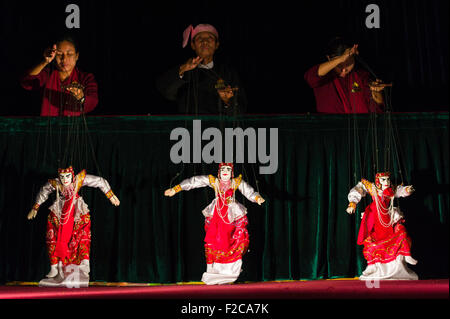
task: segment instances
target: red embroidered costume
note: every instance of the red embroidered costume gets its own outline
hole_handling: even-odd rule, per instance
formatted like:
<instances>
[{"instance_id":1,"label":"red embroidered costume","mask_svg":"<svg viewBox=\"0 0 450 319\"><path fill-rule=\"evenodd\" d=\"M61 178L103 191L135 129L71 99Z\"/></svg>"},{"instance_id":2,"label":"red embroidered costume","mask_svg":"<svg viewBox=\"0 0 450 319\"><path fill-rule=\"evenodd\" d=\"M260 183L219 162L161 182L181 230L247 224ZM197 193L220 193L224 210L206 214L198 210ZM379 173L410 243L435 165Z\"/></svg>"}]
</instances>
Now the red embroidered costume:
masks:
<instances>
[{"instance_id":1,"label":"red embroidered costume","mask_svg":"<svg viewBox=\"0 0 450 319\"><path fill-rule=\"evenodd\" d=\"M252 187L242 180L242 176L225 180L221 177L220 171L224 166L231 167L231 176L232 174L232 164L228 163L222 163L219 167L219 177L217 178L211 175L197 176L184 180L172 189L176 192L183 190L187 191L191 189L208 186L214 189L216 195L214 200L202 211L205 217L205 251L207 267L207 271L202 275L202 281L208 284L221 284L234 282L238 277L241 271L242 261L242 256L246 253L249 243L249 236L246 227L248 223L247 215L247 209L241 204L235 200L235 193L238 189L249 201L262 203L263 199L260 196Z\"/></svg>"},{"instance_id":2,"label":"red embroidered costume","mask_svg":"<svg viewBox=\"0 0 450 319\"><path fill-rule=\"evenodd\" d=\"M408 188L400 185L394 189L391 187L380 187L379 178L384 177L388 177L390 173L377 173L375 184L363 179L349 192L348 199L350 203L349 207L356 207L356 205L366 193L370 194L373 200L371 204L367 206L363 215L359 231L357 242L360 245L364 245L363 253L368 265L368 266L359 279L417 279L417 275L407 267L406 262L413 264L418 262L411 257L411 240L403 224L404 220L403 215L399 209L393 206L393 201L395 197L405 197L410 195Z\"/></svg>"},{"instance_id":3,"label":"red embroidered costume","mask_svg":"<svg viewBox=\"0 0 450 319\"><path fill-rule=\"evenodd\" d=\"M49 207L50 213L47 220L47 226L46 243L51 266L51 270L46 279L41 280L40 286L59 286L64 284L64 279L68 272L64 270L69 266L72 271L76 269L81 276L80 281L81 285L87 286L89 281L89 258L91 237L89 208L82 198L78 193L81 187L86 186L100 188L106 195L108 199L116 198L106 180L100 177L86 174L85 169L75 176L72 167L66 169L58 169L60 175L70 173L72 182L68 185L64 185L59 178L49 180L40 190L33 208L36 212L40 205L47 200L51 192L56 191L56 201Z\"/></svg>"}]
</instances>

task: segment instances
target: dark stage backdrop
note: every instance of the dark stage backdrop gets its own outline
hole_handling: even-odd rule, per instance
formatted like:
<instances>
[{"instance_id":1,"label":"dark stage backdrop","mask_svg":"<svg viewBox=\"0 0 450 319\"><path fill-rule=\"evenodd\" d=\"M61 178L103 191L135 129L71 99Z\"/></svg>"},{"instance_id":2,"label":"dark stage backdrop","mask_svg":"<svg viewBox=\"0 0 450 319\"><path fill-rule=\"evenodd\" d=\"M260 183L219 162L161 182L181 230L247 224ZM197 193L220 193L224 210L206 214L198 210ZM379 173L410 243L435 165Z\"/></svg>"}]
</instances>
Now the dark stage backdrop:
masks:
<instances>
[{"instance_id":1,"label":"dark stage backdrop","mask_svg":"<svg viewBox=\"0 0 450 319\"><path fill-rule=\"evenodd\" d=\"M360 55L377 76L387 82L393 82L393 109L402 112L448 110L448 0L349 0L307 1L296 3L289 1L266 2L262 1L88 1L36 1L24 3L19 1L5 0L0 3L0 70L0 94L2 98L0 115L39 115L40 95L22 90L18 82L23 72L41 59L43 50L61 33L71 33L79 40L80 48L79 66L82 70L93 73L98 81L100 102L93 114L99 115L120 114L174 114L175 105L165 100L155 89L155 80L160 74L171 67L185 62L192 54L191 48L181 48L182 32L189 24L210 23L219 29L221 43L216 59L233 65L240 74L249 102L248 113L306 113L315 111L315 102L312 90L305 83L303 75L308 68L324 61L324 46L332 36L343 35L359 44ZM65 7L71 3L77 3L80 9L80 29L67 29ZM365 22L369 13L365 12L367 5L374 3L380 7L380 28L367 29Z\"/></svg>"},{"instance_id":2,"label":"dark stage backdrop","mask_svg":"<svg viewBox=\"0 0 450 319\"><path fill-rule=\"evenodd\" d=\"M390 165L394 183L412 184L416 190L414 194L397 202L406 216L406 226L412 239L412 255L420 261L413 269L423 278L448 278L449 157L448 140L448 113L393 114L391 126L386 126L387 115L380 115L376 120L368 116L250 116L238 119L202 117L202 127L278 128L278 169L274 175L259 175L259 164L236 164L236 174L243 174L244 179L259 190L266 201L262 207L236 196L248 208L250 249L244 257L242 281L333 278L358 276L365 266L360 247L356 244L361 212L372 201L368 198L360 203L356 217L346 213L348 191L361 178L373 179L375 162L371 131L376 126L379 151L379 168ZM32 221L25 219L39 189L49 178L56 177L56 170L66 154L77 172L84 168L88 173L106 177L122 204L115 208L98 189L82 188L81 194L90 208L92 221L91 280L169 283L184 281L199 281L205 268L203 241L204 235L202 210L214 197L213 191L207 188L182 192L171 198L163 197L164 190L195 174L217 174L217 165L172 164L169 151L176 141L170 141L170 133L175 127L187 128L192 137L192 117L132 117L48 118L0 118L0 282L41 280L49 269L45 243L46 218L53 196L41 207L36 219ZM387 128L392 127L396 145L385 164L383 146ZM72 144L67 153L65 148L67 140Z\"/></svg>"}]
</instances>

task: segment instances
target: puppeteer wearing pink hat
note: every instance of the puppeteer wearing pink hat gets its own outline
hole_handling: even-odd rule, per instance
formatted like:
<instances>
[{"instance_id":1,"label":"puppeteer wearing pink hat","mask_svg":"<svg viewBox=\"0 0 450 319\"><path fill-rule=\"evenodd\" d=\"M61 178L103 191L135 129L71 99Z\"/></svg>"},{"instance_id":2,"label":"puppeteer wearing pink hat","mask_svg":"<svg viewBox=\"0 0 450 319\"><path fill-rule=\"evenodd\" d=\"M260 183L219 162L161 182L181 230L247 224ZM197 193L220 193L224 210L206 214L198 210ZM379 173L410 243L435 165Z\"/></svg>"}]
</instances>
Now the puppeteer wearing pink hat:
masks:
<instances>
[{"instance_id":1,"label":"puppeteer wearing pink hat","mask_svg":"<svg viewBox=\"0 0 450 319\"><path fill-rule=\"evenodd\" d=\"M195 28L191 25L190 25L184 30L183 35L183 41L182 48L186 47L190 37L192 41L198 33L203 32L208 32L212 34L216 37L216 41L217 39L218 41L219 35L215 27L209 24L198 24Z\"/></svg>"},{"instance_id":2,"label":"puppeteer wearing pink hat","mask_svg":"<svg viewBox=\"0 0 450 319\"><path fill-rule=\"evenodd\" d=\"M234 68L215 59L215 54L219 47L219 34L216 28L210 24L199 24L195 25L189 25L183 32L182 47L190 46L194 53L183 63L176 65L157 78L157 90L168 100L177 102L177 112L185 114L221 114L232 115L241 114L246 107L246 101L245 94L240 84L239 76Z\"/></svg>"}]
</instances>

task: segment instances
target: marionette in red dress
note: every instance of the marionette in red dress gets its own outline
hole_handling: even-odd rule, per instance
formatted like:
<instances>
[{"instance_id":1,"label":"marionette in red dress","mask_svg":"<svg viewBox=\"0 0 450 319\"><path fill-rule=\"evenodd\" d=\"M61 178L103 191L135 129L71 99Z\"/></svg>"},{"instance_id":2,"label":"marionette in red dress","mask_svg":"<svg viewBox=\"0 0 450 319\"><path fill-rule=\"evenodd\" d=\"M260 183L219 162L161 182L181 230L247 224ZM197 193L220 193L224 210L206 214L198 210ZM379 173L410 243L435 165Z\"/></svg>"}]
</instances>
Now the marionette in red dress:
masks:
<instances>
[{"instance_id":1,"label":"marionette in red dress","mask_svg":"<svg viewBox=\"0 0 450 319\"><path fill-rule=\"evenodd\" d=\"M235 193L238 189L249 201L254 202L260 205L265 201L254 189L243 180L241 174L235 179L233 175L233 163L220 163L217 178L212 175L195 176L183 181L178 185L165 191L165 195L170 197L183 190L187 191L196 188L208 186L215 190L215 198L202 212L205 217L205 227L206 235L204 241L207 268L202 277L202 281L207 285L233 283L237 279L240 274L242 265L242 256L246 253L249 243L249 236L246 227L248 220L246 216L247 208L235 200Z\"/></svg>"},{"instance_id":2,"label":"marionette in red dress","mask_svg":"<svg viewBox=\"0 0 450 319\"><path fill-rule=\"evenodd\" d=\"M409 280L417 280L418 276L415 272L408 268L407 264L415 265L417 262L411 255L411 240L407 233L404 223L404 218L403 214L398 207L393 206L394 198L401 197L406 197L412 194L414 190L411 186L405 186L399 185L393 188L391 184L389 172L377 173L375 177L375 184L363 179L351 190L348 195L349 205L346 211L350 214L354 213L356 206L368 192L372 197L373 202L367 206L363 214L357 242L360 245L364 245L363 254L368 264L359 279L363 280L402 279Z\"/></svg>"},{"instance_id":3,"label":"marionette in red dress","mask_svg":"<svg viewBox=\"0 0 450 319\"><path fill-rule=\"evenodd\" d=\"M86 186L100 188L113 205L118 206L120 202L111 189L107 181L101 177L87 174L85 170L75 175L72 167L64 169L58 169L59 178L51 179L39 190L34 206L26 218L31 219L36 217L39 208L48 198L51 193L56 191L56 200L49 208L50 212L47 221L46 241L51 267L46 279L39 281L39 286L56 287L87 287L89 283L89 274L90 270L89 259L91 237L89 208L82 198L78 193L81 187ZM68 276L72 273L77 276Z\"/></svg>"}]
</instances>

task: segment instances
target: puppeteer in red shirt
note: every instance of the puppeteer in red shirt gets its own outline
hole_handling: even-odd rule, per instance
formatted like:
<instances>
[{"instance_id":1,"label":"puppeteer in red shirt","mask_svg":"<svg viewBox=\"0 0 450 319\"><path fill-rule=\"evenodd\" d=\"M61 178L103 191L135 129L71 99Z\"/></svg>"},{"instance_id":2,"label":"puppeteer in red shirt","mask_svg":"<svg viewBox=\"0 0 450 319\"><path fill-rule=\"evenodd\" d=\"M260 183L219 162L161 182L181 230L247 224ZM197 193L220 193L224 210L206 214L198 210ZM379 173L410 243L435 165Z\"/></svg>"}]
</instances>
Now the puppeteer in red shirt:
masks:
<instances>
[{"instance_id":1,"label":"puppeteer in red shirt","mask_svg":"<svg viewBox=\"0 0 450 319\"><path fill-rule=\"evenodd\" d=\"M84 72L75 67L69 77L62 81L60 80L59 71L50 67L45 67L38 75L27 75L22 78L21 83L22 87L28 90L43 90L43 98L40 116L78 116L83 113L91 112L98 105L98 86L93 74ZM83 86L84 96L84 101L77 100L70 92L64 89L73 83L78 83Z\"/></svg>"},{"instance_id":2,"label":"puppeteer in red shirt","mask_svg":"<svg viewBox=\"0 0 450 319\"><path fill-rule=\"evenodd\" d=\"M343 114L356 113L363 113L382 112L381 107L373 100L369 86L369 73L362 69L355 69L343 78L338 76L333 71L323 76L318 75L319 65L315 65L306 72L304 77L309 86L313 89L316 101L316 108L318 113L339 113Z\"/></svg>"}]
</instances>

